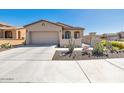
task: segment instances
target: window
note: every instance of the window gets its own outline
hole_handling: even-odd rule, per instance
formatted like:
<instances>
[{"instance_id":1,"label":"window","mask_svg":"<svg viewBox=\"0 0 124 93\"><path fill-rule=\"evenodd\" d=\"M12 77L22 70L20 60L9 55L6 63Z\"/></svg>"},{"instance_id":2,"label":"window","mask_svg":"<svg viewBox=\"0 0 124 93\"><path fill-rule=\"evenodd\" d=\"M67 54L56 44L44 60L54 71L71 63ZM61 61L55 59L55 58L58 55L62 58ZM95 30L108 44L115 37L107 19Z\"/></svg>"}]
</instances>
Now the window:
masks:
<instances>
[{"instance_id":1,"label":"window","mask_svg":"<svg viewBox=\"0 0 124 93\"><path fill-rule=\"evenodd\" d=\"M74 32L74 37L75 39L80 38L80 32Z\"/></svg>"},{"instance_id":2,"label":"window","mask_svg":"<svg viewBox=\"0 0 124 93\"><path fill-rule=\"evenodd\" d=\"M21 39L21 33L22 32L18 31L18 39Z\"/></svg>"},{"instance_id":3,"label":"window","mask_svg":"<svg viewBox=\"0 0 124 93\"><path fill-rule=\"evenodd\" d=\"M10 31L6 31L5 34L5 38L12 38L12 32Z\"/></svg>"},{"instance_id":4,"label":"window","mask_svg":"<svg viewBox=\"0 0 124 93\"><path fill-rule=\"evenodd\" d=\"M65 39L70 39L71 37L71 32L70 31L66 31L65 34Z\"/></svg>"},{"instance_id":5,"label":"window","mask_svg":"<svg viewBox=\"0 0 124 93\"><path fill-rule=\"evenodd\" d=\"M42 26L45 26L45 23L42 23Z\"/></svg>"}]
</instances>

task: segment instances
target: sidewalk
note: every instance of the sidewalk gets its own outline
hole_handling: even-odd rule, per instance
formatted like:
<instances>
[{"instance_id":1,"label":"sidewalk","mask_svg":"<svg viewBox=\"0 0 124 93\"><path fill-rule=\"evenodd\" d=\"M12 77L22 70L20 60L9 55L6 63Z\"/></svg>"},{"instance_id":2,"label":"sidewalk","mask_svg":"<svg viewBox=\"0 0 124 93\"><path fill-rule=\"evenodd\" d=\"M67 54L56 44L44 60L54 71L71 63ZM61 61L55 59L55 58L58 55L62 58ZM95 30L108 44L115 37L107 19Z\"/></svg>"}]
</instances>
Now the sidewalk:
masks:
<instances>
[{"instance_id":1,"label":"sidewalk","mask_svg":"<svg viewBox=\"0 0 124 93\"><path fill-rule=\"evenodd\" d=\"M59 83L85 83L107 83L112 82L110 83L124 82L124 58L120 58L118 59L114 59L96 60L90 60L66 61L30 61L12 60L14 61L7 60L3 62L4 61L0 61L0 82L38 82L42 82L52 83L50 82Z\"/></svg>"}]
</instances>

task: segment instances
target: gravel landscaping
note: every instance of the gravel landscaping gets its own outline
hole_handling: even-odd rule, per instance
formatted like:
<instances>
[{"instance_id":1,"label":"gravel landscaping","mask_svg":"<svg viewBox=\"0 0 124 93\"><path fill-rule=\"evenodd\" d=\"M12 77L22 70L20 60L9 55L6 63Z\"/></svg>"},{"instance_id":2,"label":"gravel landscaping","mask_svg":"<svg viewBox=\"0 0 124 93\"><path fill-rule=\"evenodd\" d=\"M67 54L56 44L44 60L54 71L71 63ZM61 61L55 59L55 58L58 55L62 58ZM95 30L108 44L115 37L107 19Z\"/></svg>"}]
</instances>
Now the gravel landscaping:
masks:
<instances>
[{"instance_id":1,"label":"gravel landscaping","mask_svg":"<svg viewBox=\"0 0 124 93\"><path fill-rule=\"evenodd\" d=\"M124 58L124 52L112 53L108 53L108 56L104 55L105 56L94 56L90 55L92 56L86 55L82 55L82 52L80 51L72 51L74 52L70 55L71 54L63 55L68 51L56 51L54 55L52 60L84 60L97 59L103 59L116 58Z\"/></svg>"}]
</instances>

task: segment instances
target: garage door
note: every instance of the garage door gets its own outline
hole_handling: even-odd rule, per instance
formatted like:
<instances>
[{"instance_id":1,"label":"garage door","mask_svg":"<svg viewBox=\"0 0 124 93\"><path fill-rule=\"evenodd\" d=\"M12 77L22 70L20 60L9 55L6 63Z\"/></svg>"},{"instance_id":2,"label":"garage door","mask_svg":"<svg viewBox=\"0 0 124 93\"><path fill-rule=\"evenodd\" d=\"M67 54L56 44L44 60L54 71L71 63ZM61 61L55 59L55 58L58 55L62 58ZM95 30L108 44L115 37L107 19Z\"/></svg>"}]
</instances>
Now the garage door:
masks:
<instances>
[{"instance_id":1,"label":"garage door","mask_svg":"<svg viewBox=\"0 0 124 93\"><path fill-rule=\"evenodd\" d=\"M38 31L34 31L32 32L31 33L31 44L40 45L49 45L58 44L59 37L58 32L54 31L44 32Z\"/></svg>"}]
</instances>

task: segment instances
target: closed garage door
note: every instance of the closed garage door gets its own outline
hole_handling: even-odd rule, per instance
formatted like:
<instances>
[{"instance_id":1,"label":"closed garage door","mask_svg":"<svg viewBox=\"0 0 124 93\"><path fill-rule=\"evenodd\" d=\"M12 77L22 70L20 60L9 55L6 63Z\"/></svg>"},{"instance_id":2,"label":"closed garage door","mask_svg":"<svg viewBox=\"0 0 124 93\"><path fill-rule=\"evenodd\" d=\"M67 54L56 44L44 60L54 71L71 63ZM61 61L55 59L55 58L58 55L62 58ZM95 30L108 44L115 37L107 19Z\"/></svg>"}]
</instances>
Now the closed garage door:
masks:
<instances>
[{"instance_id":1,"label":"closed garage door","mask_svg":"<svg viewBox=\"0 0 124 93\"><path fill-rule=\"evenodd\" d=\"M54 31L51 31L47 32L49 31L45 32L38 31L34 31L32 32L31 33L31 39L30 43L32 44L39 45L49 45L58 44L59 40L59 37L58 32Z\"/></svg>"}]
</instances>

